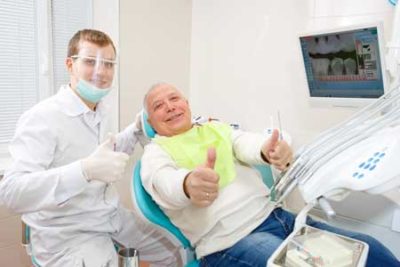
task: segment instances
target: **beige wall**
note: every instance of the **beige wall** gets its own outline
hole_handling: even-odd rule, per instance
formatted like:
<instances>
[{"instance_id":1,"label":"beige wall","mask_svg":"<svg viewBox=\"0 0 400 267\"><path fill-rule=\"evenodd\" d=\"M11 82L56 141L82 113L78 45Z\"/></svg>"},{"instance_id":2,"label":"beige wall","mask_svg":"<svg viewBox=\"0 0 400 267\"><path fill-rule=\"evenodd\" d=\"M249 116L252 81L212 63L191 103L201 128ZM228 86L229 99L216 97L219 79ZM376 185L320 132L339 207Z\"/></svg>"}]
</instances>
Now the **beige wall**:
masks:
<instances>
[{"instance_id":1,"label":"beige wall","mask_svg":"<svg viewBox=\"0 0 400 267\"><path fill-rule=\"evenodd\" d=\"M0 206L0 266L25 267L31 266L30 261L24 249L21 244L21 227L22 229L21 223L20 216L11 213L2 206Z\"/></svg>"},{"instance_id":2,"label":"beige wall","mask_svg":"<svg viewBox=\"0 0 400 267\"><path fill-rule=\"evenodd\" d=\"M143 96L149 87L156 82L163 81L174 84L188 95L189 90L190 68L191 9L191 0L170 0L166 1L156 0L120 0L120 63L119 67L120 79L119 83L120 87L119 93L120 97L120 128L122 129L132 122L137 112L141 109ZM127 171L125 179L117 184L123 203L127 206L131 206L130 191L130 180L134 161L140 156L142 150L138 148L130 166Z\"/></svg>"},{"instance_id":3,"label":"beige wall","mask_svg":"<svg viewBox=\"0 0 400 267\"><path fill-rule=\"evenodd\" d=\"M166 1L154 0L120 0L120 7L120 118L122 127L128 125L142 105L142 99L148 87L159 81L165 81L173 83L188 93L189 85L190 35L191 29L191 0L170 0Z\"/></svg>"}]
</instances>

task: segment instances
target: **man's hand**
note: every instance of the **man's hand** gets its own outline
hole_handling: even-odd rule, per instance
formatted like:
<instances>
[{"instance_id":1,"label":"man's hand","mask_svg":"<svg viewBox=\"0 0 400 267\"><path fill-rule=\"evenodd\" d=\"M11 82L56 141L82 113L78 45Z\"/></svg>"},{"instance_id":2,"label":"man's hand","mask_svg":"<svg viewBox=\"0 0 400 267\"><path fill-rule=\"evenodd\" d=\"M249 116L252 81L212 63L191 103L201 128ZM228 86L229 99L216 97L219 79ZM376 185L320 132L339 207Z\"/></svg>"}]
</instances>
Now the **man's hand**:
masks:
<instances>
[{"instance_id":1,"label":"man's hand","mask_svg":"<svg viewBox=\"0 0 400 267\"><path fill-rule=\"evenodd\" d=\"M270 138L264 143L262 147L261 152L263 156L267 161L269 163L281 171L286 169L290 166L292 159L292 151L289 145L283 140L279 140L279 132L275 129L272 134Z\"/></svg>"},{"instance_id":2,"label":"man's hand","mask_svg":"<svg viewBox=\"0 0 400 267\"><path fill-rule=\"evenodd\" d=\"M214 167L216 159L216 152L215 148L208 148L207 159L205 164L199 166L186 176L184 183L184 189L185 193L190 199L193 204L200 207L206 207L212 204L213 201L217 198L218 194L218 185L219 177L217 173L215 172Z\"/></svg>"},{"instance_id":3,"label":"man's hand","mask_svg":"<svg viewBox=\"0 0 400 267\"><path fill-rule=\"evenodd\" d=\"M129 157L126 153L118 152L114 152L115 140L115 136L111 136L94 151L90 156L86 158L81 161L82 169L85 176L88 181L93 180L97 180L102 181L106 183L110 183L120 179L124 173L127 162Z\"/></svg>"}]
</instances>

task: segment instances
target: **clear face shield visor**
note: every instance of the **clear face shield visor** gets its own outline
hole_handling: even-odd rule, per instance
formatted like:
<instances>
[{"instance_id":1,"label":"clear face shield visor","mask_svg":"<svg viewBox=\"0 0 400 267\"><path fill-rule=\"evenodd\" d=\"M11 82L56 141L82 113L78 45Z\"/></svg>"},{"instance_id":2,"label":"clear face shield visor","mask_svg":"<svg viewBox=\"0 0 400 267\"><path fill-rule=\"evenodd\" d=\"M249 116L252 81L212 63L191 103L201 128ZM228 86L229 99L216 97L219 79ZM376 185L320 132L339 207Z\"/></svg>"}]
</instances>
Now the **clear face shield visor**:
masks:
<instances>
[{"instance_id":1,"label":"clear face shield visor","mask_svg":"<svg viewBox=\"0 0 400 267\"><path fill-rule=\"evenodd\" d=\"M75 55L70 57L75 61L79 61L78 70L79 80L83 79L84 80L99 88L108 88L112 86L114 73L117 65L117 60L104 58L100 55L94 56L79 55Z\"/></svg>"}]
</instances>

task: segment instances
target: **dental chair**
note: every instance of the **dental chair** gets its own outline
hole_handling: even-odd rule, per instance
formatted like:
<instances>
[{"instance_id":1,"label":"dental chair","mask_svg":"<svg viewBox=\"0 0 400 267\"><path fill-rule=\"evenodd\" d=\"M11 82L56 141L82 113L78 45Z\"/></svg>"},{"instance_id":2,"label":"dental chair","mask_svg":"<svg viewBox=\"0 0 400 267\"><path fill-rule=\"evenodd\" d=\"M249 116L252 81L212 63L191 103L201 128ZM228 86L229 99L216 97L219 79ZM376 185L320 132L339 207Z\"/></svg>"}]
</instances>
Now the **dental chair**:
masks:
<instances>
[{"instance_id":1,"label":"dental chair","mask_svg":"<svg viewBox=\"0 0 400 267\"><path fill-rule=\"evenodd\" d=\"M21 220L22 226L22 238L21 243L22 245L25 249L27 254L31 259L32 265L35 267L40 267L40 266L37 262L33 254L32 253L32 249L30 241L30 227L27 225L22 221Z\"/></svg>"},{"instance_id":2,"label":"dental chair","mask_svg":"<svg viewBox=\"0 0 400 267\"><path fill-rule=\"evenodd\" d=\"M195 267L199 266L199 262L196 258L194 250L189 241L181 232L175 225L173 225L169 219L146 191L143 186L140 174L141 166L141 161L139 160L136 164L134 170L132 181L132 195L133 201L139 212L140 210L140 215L146 220L157 226L172 237L176 244L180 245L182 248L180 252L185 267Z\"/></svg>"},{"instance_id":3,"label":"dental chair","mask_svg":"<svg viewBox=\"0 0 400 267\"><path fill-rule=\"evenodd\" d=\"M182 248L180 252L184 263L186 267L195 267L199 266L199 260L197 260L195 252L189 241L175 225L169 219L146 191L143 186L140 173L141 167L141 161L139 160L135 166L132 179L132 197L133 203L141 216L146 220L154 224L172 237L176 244L180 245ZM253 167L260 172L259 173L267 187L271 189L271 199L275 199L274 187L273 189L274 181L274 175L271 169L268 165L258 165ZM154 137L156 133L152 127L147 123L147 115L143 110L142 112L141 118L143 129L143 133L146 138L150 139ZM192 121L195 123L203 123L208 120L202 117L198 117ZM235 128L235 125L230 125L234 128Z\"/></svg>"},{"instance_id":4,"label":"dental chair","mask_svg":"<svg viewBox=\"0 0 400 267\"><path fill-rule=\"evenodd\" d=\"M181 254L185 267L195 267L199 266L199 262L196 258L194 250L189 241L182 233L169 219L146 191L143 186L140 174L141 166L141 161L139 160L135 166L132 181L132 197L135 205L140 214L145 220L149 221L166 232L173 237L176 242L182 246ZM257 165L255 167L260 173L265 184L270 188L273 184L273 174L270 167L266 165ZM273 189L271 193L271 198L274 198Z\"/></svg>"}]
</instances>

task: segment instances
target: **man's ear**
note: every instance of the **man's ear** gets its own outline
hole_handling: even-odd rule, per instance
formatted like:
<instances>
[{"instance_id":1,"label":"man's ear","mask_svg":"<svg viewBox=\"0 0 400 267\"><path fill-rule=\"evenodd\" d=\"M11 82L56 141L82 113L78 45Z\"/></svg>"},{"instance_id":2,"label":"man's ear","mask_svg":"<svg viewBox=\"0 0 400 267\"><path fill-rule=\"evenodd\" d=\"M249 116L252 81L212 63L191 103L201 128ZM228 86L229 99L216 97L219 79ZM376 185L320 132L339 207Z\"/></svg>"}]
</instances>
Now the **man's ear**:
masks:
<instances>
[{"instance_id":1,"label":"man's ear","mask_svg":"<svg viewBox=\"0 0 400 267\"><path fill-rule=\"evenodd\" d=\"M147 118L147 122L150 127L155 131L154 127L153 126L151 118L148 116Z\"/></svg>"},{"instance_id":2,"label":"man's ear","mask_svg":"<svg viewBox=\"0 0 400 267\"><path fill-rule=\"evenodd\" d=\"M72 73L73 65L73 59L69 57L68 56L65 60L65 63L67 70L69 73L70 74Z\"/></svg>"}]
</instances>

